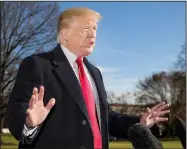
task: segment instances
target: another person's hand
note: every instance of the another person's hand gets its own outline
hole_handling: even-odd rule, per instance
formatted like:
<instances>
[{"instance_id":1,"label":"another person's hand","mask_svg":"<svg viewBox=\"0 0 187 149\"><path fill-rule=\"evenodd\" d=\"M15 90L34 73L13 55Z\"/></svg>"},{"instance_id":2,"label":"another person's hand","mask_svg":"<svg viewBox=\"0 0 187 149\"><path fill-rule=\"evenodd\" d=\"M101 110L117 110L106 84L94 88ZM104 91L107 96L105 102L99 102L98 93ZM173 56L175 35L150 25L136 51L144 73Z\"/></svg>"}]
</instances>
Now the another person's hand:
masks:
<instances>
[{"instance_id":1,"label":"another person's hand","mask_svg":"<svg viewBox=\"0 0 187 149\"><path fill-rule=\"evenodd\" d=\"M151 108L152 109L147 108L147 111L142 115L140 119L140 123L145 125L146 126L150 128L151 127L155 124L155 123L160 122L168 121L168 118L162 117L160 116L162 116L169 113L170 111L171 110L167 110L165 109L169 107L169 104L164 103L166 102L161 102L163 103L158 104Z\"/></svg>"},{"instance_id":2,"label":"another person's hand","mask_svg":"<svg viewBox=\"0 0 187 149\"><path fill-rule=\"evenodd\" d=\"M40 87L40 91L38 94L38 89L35 87L34 86L33 93L29 102L29 107L26 112L27 116L26 117L26 123L25 123L27 127L34 127L39 125L45 120L51 109L54 105L55 103L55 99L53 98L51 98L46 106L44 106L43 98L44 96L44 87L42 86Z\"/></svg>"}]
</instances>

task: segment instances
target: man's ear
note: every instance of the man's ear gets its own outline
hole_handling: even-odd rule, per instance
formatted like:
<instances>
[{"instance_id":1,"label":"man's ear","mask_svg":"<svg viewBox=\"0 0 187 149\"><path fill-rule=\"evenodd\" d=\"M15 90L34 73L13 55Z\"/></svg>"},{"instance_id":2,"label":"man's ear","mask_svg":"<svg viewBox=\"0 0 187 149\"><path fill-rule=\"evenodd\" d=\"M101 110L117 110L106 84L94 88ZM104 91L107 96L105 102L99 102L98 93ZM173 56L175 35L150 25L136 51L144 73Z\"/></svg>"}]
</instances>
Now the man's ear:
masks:
<instances>
[{"instance_id":1,"label":"man's ear","mask_svg":"<svg viewBox=\"0 0 187 149\"><path fill-rule=\"evenodd\" d=\"M62 40L66 40L67 42L68 38L68 30L66 29L62 29L60 32L60 37Z\"/></svg>"}]
</instances>

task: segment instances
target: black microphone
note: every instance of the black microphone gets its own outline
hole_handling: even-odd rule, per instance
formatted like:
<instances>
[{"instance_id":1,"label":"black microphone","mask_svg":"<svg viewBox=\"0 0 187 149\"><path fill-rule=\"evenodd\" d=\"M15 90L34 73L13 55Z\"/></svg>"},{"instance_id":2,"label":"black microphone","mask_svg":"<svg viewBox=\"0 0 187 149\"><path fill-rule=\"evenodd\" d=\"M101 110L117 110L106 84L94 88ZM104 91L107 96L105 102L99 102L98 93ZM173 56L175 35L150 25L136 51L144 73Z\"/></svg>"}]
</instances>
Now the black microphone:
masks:
<instances>
[{"instance_id":1,"label":"black microphone","mask_svg":"<svg viewBox=\"0 0 187 149\"><path fill-rule=\"evenodd\" d=\"M159 140L152 134L151 130L142 124L138 123L136 124L135 124L129 128L128 132L128 136L129 142L130 140L132 144L135 149L163 149L163 147Z\"/></svg>"},{"instance_id":2,"label":"black microphone","mask_svg":"<svg viewBox=\"0 0 187 149\"><path fill-rule=\"evenodd\" d=\"M184 149L186 148L186 126L184 121L178 117L175 117L174 121L173 121L175 128L175 132L178 137L179 138L182 145Z\"/></svg>"}]
</instances>

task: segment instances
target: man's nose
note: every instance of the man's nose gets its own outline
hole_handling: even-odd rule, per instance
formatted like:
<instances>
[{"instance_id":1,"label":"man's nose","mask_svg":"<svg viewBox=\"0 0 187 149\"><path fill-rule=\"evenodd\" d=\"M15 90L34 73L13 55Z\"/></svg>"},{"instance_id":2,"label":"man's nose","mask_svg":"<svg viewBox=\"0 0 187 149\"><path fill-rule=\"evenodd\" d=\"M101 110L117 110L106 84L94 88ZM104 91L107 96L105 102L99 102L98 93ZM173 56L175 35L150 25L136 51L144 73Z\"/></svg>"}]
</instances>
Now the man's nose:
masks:
<instances>
[{"instance_id":1,"label":"man's nose","mask_svg":"<svg viewBox=\"0 0 187 149\"><path fill-rule=\"evenodd\" d=\"M94 30L90 30L89 35L90 38L96 38L96 31Z\"/></svg>"}]
</instances>

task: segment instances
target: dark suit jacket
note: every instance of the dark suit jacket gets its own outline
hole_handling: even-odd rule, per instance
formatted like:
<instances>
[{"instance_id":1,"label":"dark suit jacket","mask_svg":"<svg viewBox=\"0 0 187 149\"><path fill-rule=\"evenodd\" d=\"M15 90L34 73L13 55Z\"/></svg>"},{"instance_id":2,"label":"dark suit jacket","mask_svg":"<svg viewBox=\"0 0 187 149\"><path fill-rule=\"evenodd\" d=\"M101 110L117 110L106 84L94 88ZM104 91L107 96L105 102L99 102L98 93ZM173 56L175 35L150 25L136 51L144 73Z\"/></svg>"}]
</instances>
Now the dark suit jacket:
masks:
<instances>
[{"instance_id":1,"label":"dark suit jacket","mask_svg":"<svg viewBox=\"0 0 187 149\"><path fill-rule=\"evenodd\" d=\"M67 149L73 149L84 148L93 149L93 138L87 113L80 86L78 81L68 61L59 45L56 46L52 51L40 54L30 56L24 59L20 66L8 105L8 115L9 129L12 134L19 142L19 148L54 149L60 148ZM109 111L107 100L107 96L100 70L88 62L88 60L84 57L84 62L95 82L99 97L100 104L102 137L103 141L103 149L108 149L108 144L109 134L118 137L126 137L127 135L128 128L139 121L139 117L128 116ZM50 98L54 97L56 101L55 105L49 114L46 120L41 124L37 133L33 139L24 138L22 134L26 117L26 111L28 107L29 100L32 94L33 87L38 87L43 84L45 88L44 105L48 102Z\"/></svg>"}]
</instances>

